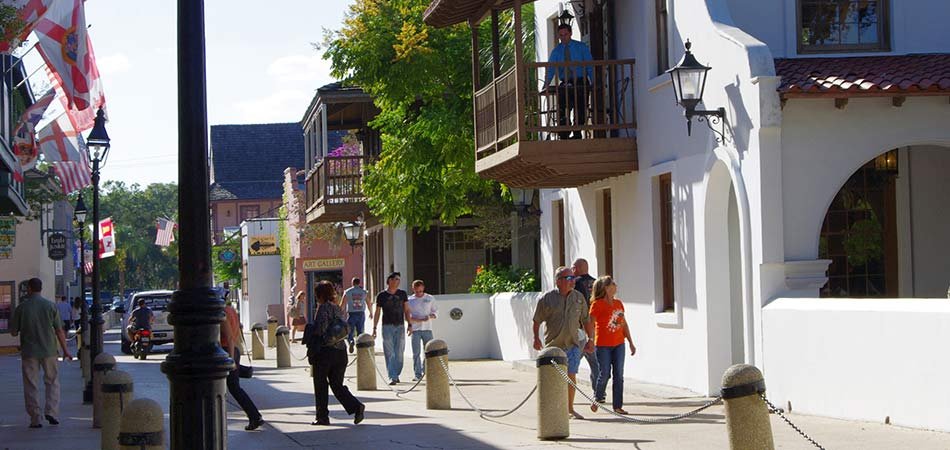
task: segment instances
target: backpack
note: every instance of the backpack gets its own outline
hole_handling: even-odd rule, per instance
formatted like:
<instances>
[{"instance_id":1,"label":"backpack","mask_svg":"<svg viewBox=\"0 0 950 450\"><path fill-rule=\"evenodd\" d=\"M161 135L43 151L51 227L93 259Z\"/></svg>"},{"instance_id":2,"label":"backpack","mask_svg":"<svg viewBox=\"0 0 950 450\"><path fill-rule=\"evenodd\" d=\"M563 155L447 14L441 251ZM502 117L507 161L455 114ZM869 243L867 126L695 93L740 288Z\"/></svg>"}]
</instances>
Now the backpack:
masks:
<instances>
[{"instance_id":1,"label":"backpack","mask_svg":"<svg viewBox=\"0 0 950 450\"><path fill-rule=\"evenodd\" d=\"M346 338L349 330L348 324L339 317L335 317L330 321L324 334L318 334L316 330L316 325L312 322L307 324L304 330L303 342L307 347L307 353L309 365L315 365L319 360L322 353L323 349L333 346ZM324 305L320 305L314 315L314 320L319 315L319 309Z\"/></svg>"}]
</instances>

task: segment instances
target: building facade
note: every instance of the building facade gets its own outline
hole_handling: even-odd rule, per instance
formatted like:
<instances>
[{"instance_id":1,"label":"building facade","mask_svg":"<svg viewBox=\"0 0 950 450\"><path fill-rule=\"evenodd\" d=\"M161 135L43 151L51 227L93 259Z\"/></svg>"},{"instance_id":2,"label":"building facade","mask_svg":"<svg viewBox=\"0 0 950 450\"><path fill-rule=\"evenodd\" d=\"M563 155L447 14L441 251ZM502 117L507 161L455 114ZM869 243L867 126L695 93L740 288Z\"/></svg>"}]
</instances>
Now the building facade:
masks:
<instances>
[{"instance_id":1,"label":"building facade","mask_svg":"<svg viewBox=\"0 0 950 450\"><path fill-rule=\"evenodd\" d=\"M615 276L639 352L626 366L627 377L712 394L718 392L722 372L733 363L752 363L764 370L772 400L807 413L945 429L947 415L900 405L924 403L935 395L946 399L950 391L888 389L897 383L923 386L950 362L915 349L916 342L942 339L933 317L945 318L950 244L937 213L948 206L944 173L950 166L950 33L932 18L950 15L950 5L940 1L657 0L644 2L612 1L533 2L537 61L522 61L494 73L490 80L476 80L476 169L512 186L541 188L543 288L552 289L554 268L580 257L589 259L592 274ZM571 64L548 64L563 10L572 13L573 37L592 48L588 117L560 117L556 90L543 90L544 70L563 71ZM720 121L693 116L690 135L668 71L683 55L688 40L698 61L710 67L699 109L724 111ZM487 20L506 13L523 22L519 1L494 2L433 1L424 19L434 27ZM515 135L498 133L504 117L483 115L505 89L516 89L515 98L528 98L512 110ZM578 170L541 157L540 152L571 155ZM564 131L582 132L582 139L562 140ZM538 176L511 175L531 167ZM906 370L889 369L896 359ZM636 164L621 164L632 154Z\"/></svg>"}]
</instances>

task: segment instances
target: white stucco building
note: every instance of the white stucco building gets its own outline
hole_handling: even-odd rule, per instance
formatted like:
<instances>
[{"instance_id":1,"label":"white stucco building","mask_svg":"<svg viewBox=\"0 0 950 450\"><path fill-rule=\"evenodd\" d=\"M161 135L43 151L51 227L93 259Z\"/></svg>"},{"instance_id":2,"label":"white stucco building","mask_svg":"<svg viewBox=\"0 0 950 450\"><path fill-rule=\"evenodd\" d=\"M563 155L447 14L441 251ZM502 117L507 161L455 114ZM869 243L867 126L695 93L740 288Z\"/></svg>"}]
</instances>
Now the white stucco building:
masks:
<instances>
[{"instance_id":1,"label":"white stucco building","mask_svg":"<svg viewBox=\"0 0 950 450\"><path fill-rule=\"evenodd\" d=\"M950 17L950 3L940 0L887 1L721 0L624 0L555 2L533 2L538 61L486 69L475 54L477 170L510 186L540 188L542 288L553 289L553 270L582 256L590 261L592 275L614 275L639 352L626 360L626 377L712 394L719 391L722 372L731 364L745 362L762 368L772 400L798 412L950 430L950 412L920 405L950 402L950 390L937 380L950 368L950 357L933 354L928 347L945 339L942 323L950 318L950 237L942 215L949 205L950 146L950 33L939 18ZM590 45L595 60L586 119L573 125L554 88L544 91L542 70L564 70L569 64L543 64L554 46L559 14L565 9L573 13L573 37ZM726 109L722 125L693 120L690 137L667 70L682 58L687 38L698 61L710 67L700 110ZM496 15L505 21L522 2L435 0L424 15L434 27L487 20ZM564 139L564 130L582 134L581 139Z\"/></svg>"}]
</instances>

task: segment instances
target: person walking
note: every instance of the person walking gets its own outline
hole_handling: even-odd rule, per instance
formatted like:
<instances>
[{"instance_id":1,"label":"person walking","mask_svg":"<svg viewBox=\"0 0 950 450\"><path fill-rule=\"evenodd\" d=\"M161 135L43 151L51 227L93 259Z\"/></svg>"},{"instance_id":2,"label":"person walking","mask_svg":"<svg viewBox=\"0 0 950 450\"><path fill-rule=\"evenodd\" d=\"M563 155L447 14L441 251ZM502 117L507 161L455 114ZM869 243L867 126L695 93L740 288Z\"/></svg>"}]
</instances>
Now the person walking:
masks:
<instances>
[{"instance_id":1,"label":"person walking","mask_svg":"<svg viewBox=\"0 0 950 450\"><path fill-rule=\"evenodd\" d=\"M238 403L249 419L249 423L245 428L248 432L260 427L264 422L261 414L252 400L240 385L239 371L241 352L238 347L243 334L238 314L230 303L226 303L225 312L225 321L221 323L220 334L220 341L222 348L234 359L234 367L229 373L226 380L227 389L229 393Z\"/></svg>"},{"instance_id":2,"label":"person walking","mask_svg":"<svg viewBox=\"0 0 950 450\"><path fill-rule=\"evenodd\" d=\"M353 277L352 281L352 286L345 291L343 295L343 304L344 312L349 328L347 339L350 353L354 352L355 343L354 339L365 331L365 313L368 309L366 303L368 292L362 287L360 278ZM374 317L370 309L370 318ZM372 302L368 307L372 309Z\"/></svg>"},{"instance_id":3,"label":"person walking","mask_svg":"<svg viewBox=\"0 0 950 450\"><path fill-rule=\"evenodd\" d=\"M81 326L82 309L84 305L84 303L80 297L75 297L71 303L72 309L72 318L74 327L78 330Z\"/></svg>"},{"instance_id":4,"label":"person walking","mask_svg":"<svg viewBox=\"0 0 950 450\"><path fill-rule=\"evenodd\" d=\"M411 344L413 355L414 381L420 381L424 375L424 367L422 355L426 344L433 339L432 320L437 318L437 306L433 296L425 292L425 286L423 280L415 280L412 284L414 295L409 298L410 324L412 328L411 339Z\"/></svg>"},{"instance_id":5,"label":"person walking","mask_svg":"<svg viewBox=\"0 0 950 450\"><path fill-rule=\"evenodd\" d=\"M412 334L412 325L410 318L407 293L399 288L401 273L394 272L387 276L387 289L380 292L376 297L376 303L372 337L377 337L377 326L381 316L383 324L383 345L385 362L391 386L400 383L399 377L403 367L403 356L405 348L405 337Z\"/></svg>"},{"instance_id":6,"label":"person walking","mask_svg":"<svg viewBox=\"0 0 950 450\"><path fill-rule=\"evenodd\" d=\"M587 260L582 258L578 258L573 263L571 269L575 278L575 282L574 289L578 291L584 298L589 311L591 303L591 292L592 286L595 280L589 273L589 266ZM595 352L590 352L583 355L590 369L590 381L592 390L597 387L600 373L599 361ZM583 349L592 337L581 329L579 329L579 346Z\"/></svg>"},{"instance_id":7,"label":"person walking","mask_svg":"<svg viewBox=\"0 0 950 450\"><path fill-rule=\"evenodd\" d=\"M629 343L631 357L636 353L636 348L633 342L625 316L623 302L615 297L618 287L611 276L603 276L596 280L593 285L594 292L590 308L590 315L594 323L594 341L601 371L595 390L596 403L591 405L592 411L596 412L598 408L598 403L605 403L607 381L613 376L612 393L612 407L615 412L621 414L628 414L623 408L623 377L625 352L624 343L625 338Z\"/></svg>"},{"instance_id":8,"label":"person walking","mask_svg":"<svg viewBox=\"0 0 950 450\"><path fill-rule=\"evenodd\" d=\"M295 336L298 331L303 332L307 322L304 311L305 311L305 292L299 290L296 295L291 298L291 303L288 315L291 320L291 337L290 341L293 342L296 340Z\"/></svg>"},{"instance_id":9,"label":"person walking","mask_svg":"<svg viewBox=\"0 0 950 450\"><path fill-rule=\"evenodd\" d=\"M544 347L559 347L566 353L568 364L568 377L575 383L582 353L593 352L593 342L589 340L583 348L579 347L578 328L582 326L587 334L594 334L586 302L578 291L574 289L574 276L571 269L563 266L555 270L555 280L556 288L544 294L537 304L533 319L533 348L539 351ZM573 418L584 419L574 408L575 388L568 386L568 412ZM539 335L539 329L542 323L546 325L543 347Z\"/></svg>"},{"instance_id":10,"label":"person walking","mask_svg":"<svg viewBox=\"0 0 950 450\"><path fill-rule=\"evenodd\" d=\"M56 306L63 324L64 333L68 332L71 328L74 319L73 314L73 309L67 300L65 296L60 296Z\"/></svg>"},{"instance_id":11,"label":"person walking","mask_svg":"<svg viewBox=\"0 0 950 450\"><path fill-rule=\"evenodd\" d=\"M56 345L58 341L64 361L73 360L67 346L62 321L55 305L40 295L42 288L42 281L36 277L27 281L28 294L15 309L10 324L10 332L11 336L20 338L20 348L22 363L23 388L26 411L30 417L30 428L41 428L41 411L38 400L39 393L38 385L41 368L45 387L45 405L43 414L50 425L58 425L60 390L58 375L57 350Z\"/></svg>"},{"instance_id":12,"label":"person walking","mask_svg":"<svg viewBox=\"0 0 950 450\"><path fill-rule=\"evenodd\" d=\"M332 283L322 280L316 287L317 309L307 338L312 342L308 342L308 358L312 366L316 413L312 425L329 425L328 387L348 414L354 416L354 424L360 424L364 418L365 405L358 400L343 383L348 357L343 339L347 330L342 330L339 336L335 332L336 322L343 320L343 312L336 302L336 290Z\"/></svg>"}]
</instances>

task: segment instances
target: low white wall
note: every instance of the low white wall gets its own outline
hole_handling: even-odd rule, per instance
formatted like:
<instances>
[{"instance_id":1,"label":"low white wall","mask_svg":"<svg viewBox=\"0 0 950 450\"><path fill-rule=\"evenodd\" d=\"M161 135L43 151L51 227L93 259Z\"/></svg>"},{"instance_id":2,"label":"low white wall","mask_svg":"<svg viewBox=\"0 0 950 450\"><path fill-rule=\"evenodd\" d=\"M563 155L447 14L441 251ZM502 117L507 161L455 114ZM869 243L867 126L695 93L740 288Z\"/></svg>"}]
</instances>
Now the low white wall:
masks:
<instances>
[{"instance_id":1,"label":"low white wall","mask_svg":"<svg viewBox=\"0 0 950 450\"><path fill-rule=\"evenodd\" d=\"M889 416L892 424L921 428L950 431L950 385L946 381L950 368L950 354L942 350L946 342L950 342L950 301L943 299L826 299L781 298L764 307L763 319L764 351L764 371L769 398L778 406L783 407L790 401L794 412L850 419L882 422Z\"/></svg>"},{"instance_id":2,"label":"low white wall","mask_svg":"<svg viewBox=\"0 0 950 450\"><path fill-rule=\"evenodd\" d=\"M540 295L537 291L526 293L500 293L491 297L491 322L488 326L492 328L491 345L491 358L510 361L534 359L537 353L532 347L533 340L532 331L533 315Z\"/></svg>"},{"instance_id":3,"label":"low white wall","mask_svg":"<svg viewBox=\"0 0 950 450\"><path fill-rule=\"evenodd\" d=\"M492 329L491 310L489 296L484 294L457 294L455 295L439 295L435 296L438 309L438 318L433 321L433 338L446 341L449 351L449 360L459 360L492 358L492 343L494 339L494 333ZM404 367L411 373L412 362L411 337L407 337L406 341ZM377 351L382 351L382 324L380 324L376 344ZM459 320L455 320L450 317L450 313L455 307L462 310L462 316ZM372 320L367 317L366 328L366 333L372 333Z\"/></svg>"}]
</instances>

